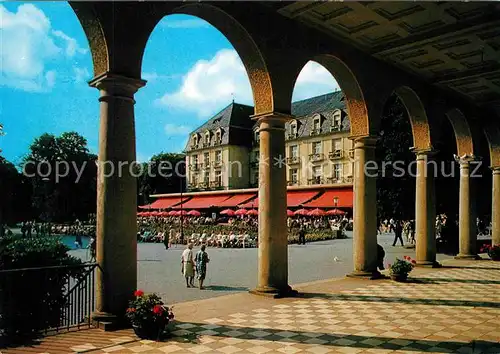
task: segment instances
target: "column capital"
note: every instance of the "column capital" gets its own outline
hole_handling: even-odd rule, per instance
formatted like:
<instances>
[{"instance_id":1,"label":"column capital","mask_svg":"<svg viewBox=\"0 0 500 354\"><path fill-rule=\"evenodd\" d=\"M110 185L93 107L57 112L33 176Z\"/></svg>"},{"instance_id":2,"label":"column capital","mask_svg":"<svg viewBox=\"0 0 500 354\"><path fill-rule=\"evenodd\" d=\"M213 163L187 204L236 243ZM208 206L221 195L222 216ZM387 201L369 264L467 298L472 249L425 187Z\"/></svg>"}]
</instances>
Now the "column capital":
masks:
<instances>
[{"instance_id":1,"label":"column capital","mask_svg":"<svg viewBox=\"0 0 500 354\"><path fill-rule=\"evenodd\" d=\"M410 149L417 157L421 156L425 156L430 157L435 156L439 151L435 149L432 146L427 148L423 148L411 147Z\"/></svg>"},{"instance_id":2,"label":"column capital","mask_svg":"<svg viewBox=\"0 0 500 354\"><path fill-rule=\"evenodd\" d=\"M460 164L462 166L467 166L472 162L481 160L480 159L480 158L472 154L465 154L461 156L454 154L454 158L456 162Z\"/></svg>"},{"instance_id":3,"label":"column capital","mask_svg":"<svg viewBox=\"0 0 500 354\"><path fill-rule=\"evenodd\" d=\"M256 121L259 122L266 122L270 123L275 122L280 123L284 123L293 119L295 118L291 115L278 112L264 112L266 113L261 113L253 115L250 116L251 119Z\"/></svg>"},{"instance_id":4,"label":"column capital","mask_svg":"<svg viewBox=\"0 0 500 354\"><path fill-rule=\"evenodd\" d=\"M349 139L353 140L354 144L354 149L359 148L375 148L378 137L374 136L350 136Z\"/></svg>"},{"instance_id":5,"label":"column capital","mask_svg":"<svg viewBox=\"0 0 500 354\"><path fill-rule=\"evenodd\" d=\"M490 166L491 171L492 169L492 174L495 175L499 174L500 176L500 166Z\"/></svg>"},{"instance_id":6,"label":"column capital","mask_svg":"<svg viewBox=\"0 0 500 354\"><path fill-rule=\"evenodd\" d=\"M117 96L123 95L132 96L142 87L145 86L146 82L145 80L133 78L128 77L117 74L106 72L95 77L88 82L89 86L94 87L100 90L108 91L110 95Z\"/></svg>"}]
</instances>

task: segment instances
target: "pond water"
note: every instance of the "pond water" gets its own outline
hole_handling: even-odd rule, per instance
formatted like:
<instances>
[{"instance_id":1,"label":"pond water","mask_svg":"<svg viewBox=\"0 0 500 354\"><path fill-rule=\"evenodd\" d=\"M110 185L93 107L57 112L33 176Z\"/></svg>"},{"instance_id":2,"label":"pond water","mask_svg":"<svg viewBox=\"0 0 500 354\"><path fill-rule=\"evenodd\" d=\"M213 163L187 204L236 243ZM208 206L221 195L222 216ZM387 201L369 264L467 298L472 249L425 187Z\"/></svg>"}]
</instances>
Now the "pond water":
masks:
<instances>
[{"instance_id":1,"label":"pond water","mask_svg":"<svg viewBox=\"0 0 500 354\"><path fill-rule=\"evenodd\" d=\"M72 250L74 250L78 249L75 244L76 237L72 235L60 235L61 241ZM83 236L81 237L82 243L82 248L86 248L88 246L89 242L89 237Z\"/></svg>"}]
</instances>

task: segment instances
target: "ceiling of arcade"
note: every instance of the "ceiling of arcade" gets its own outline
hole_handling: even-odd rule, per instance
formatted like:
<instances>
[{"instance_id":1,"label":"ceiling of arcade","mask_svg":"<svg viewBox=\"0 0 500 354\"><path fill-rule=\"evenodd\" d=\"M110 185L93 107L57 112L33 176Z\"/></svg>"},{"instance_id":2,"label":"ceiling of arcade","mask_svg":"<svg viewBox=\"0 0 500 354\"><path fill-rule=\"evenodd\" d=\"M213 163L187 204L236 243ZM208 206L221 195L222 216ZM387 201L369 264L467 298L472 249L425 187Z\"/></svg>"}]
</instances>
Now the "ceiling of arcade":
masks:
<instances>
[{"instance_id":1,"label":"ceiling of arcade","mask_svg":"<svg viewBox=\"0 0 500 354\"><path fill-rule=\"evenodd\" d=\"M478 104L500 108L500 3L488 2L306 2L298 1L287 3L273 3L277 11L282 15L311 25L335 37L343 40L376 57L420 76L434 84L448 88L468 96Z\"/></svg>"}]
</instances>

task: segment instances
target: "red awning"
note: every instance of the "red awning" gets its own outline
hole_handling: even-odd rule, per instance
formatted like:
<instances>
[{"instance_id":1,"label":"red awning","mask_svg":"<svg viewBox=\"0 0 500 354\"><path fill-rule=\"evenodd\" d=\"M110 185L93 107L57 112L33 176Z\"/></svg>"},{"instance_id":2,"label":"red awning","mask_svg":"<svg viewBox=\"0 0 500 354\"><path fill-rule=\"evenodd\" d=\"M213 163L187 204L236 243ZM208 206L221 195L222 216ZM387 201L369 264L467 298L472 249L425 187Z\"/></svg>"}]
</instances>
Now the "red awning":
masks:
<instances>
[{"instance_id":1,"label":"red awning","mask_svg":"<svg viewBox=\"0 0 500 354\"><path fill-rule=\"evenodd\" d=\"M353 208L353 190L348 188L343 189L327 190L325 193L316 199L304 204L305 207L324 208L342 207L347 208ZM335 198L339 198L337 203L335 206Z\"/></svg>"},{"instance_id":2,"label":"red awning","mask_svg":"<svg viewBox=\"0 0 500 354\"><path fill-rule=\"evenodd\" d=\"M306 202L307 202L319 194L319 191L287 191L287 207L297 207ZM256 198L244 204L240 204L239 207L244 208L258 208L258 198Z\"/></svg>"},{"instance_id":3,"label":"red awning","mask_svg":"<svg viewBox=\"0 0 500 354\"><path fill-rule=\"evenodd\" d=\"M172 196L174 197L170 197L160 198L155 201L149 205L141 206L139 206L139 208L144 209L165 209L170 208L176 205L181 203L181 199L180 197ZM187 201L190 197L183 197L182 200L183 203Z\"/></svg>"},{"instance_id":4,"label":"red awning","mask_svg":"<svg viewBox=\"0 0 500 354\"><path fill-rule=\"evenodd\" d=\"M228 194L223 195L203 195L195 196L187 202L183 203L182 208L185 209L201 209L205 208L218 207L221 203L229 198ZM177 205L174 209L179 209L181 205Z\"/></svg>"},{"instance_id":5,"label":"red awning","mask_svg":"<svg viewBox=\"0 0 500 354\"><path fill-rule=\"evenodd\" d=\"M307 202L319 194L319 191L288 191L287 194L287 206L290 207L297 207Z\"/></svg>"},{"instance_id":6,"label":"red awning","mask_svg":"<svg viewBox=\"0 0 500 354\"><path fill-rule=\"evenodd\" d=\"M217 206L222 208L231 207L235 207L256 197L256 193L246 193L242 194L237 194L233 196L219 204Z\"/></svg>"}]
</instances>

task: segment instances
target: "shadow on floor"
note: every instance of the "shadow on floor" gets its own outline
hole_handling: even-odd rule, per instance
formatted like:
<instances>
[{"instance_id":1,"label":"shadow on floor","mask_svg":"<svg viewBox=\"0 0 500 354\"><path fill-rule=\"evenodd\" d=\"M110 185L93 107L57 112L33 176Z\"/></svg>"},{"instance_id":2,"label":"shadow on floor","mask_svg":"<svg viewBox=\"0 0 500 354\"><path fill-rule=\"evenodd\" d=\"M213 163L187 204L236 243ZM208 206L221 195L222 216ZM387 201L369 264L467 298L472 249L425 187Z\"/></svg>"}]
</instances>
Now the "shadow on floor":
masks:
<instances>
[{"instance_id":1,"label":"shadow on floor","mask_svg":"<svg viewBox=\"0 0 500 354\"><path fill-rule=\"evenodd\" d=\"M500 284L500 280L490 280L468 279L461 279L439 278L409 278L407 282L407 283L424 284L428 284L451 283L459 283L480 284Z\"/></svg>"},{"instance_id":2,"label":"shadow on floor","mask_svg":"<svg viewBox=\"0 0 500 354\"><path fill-rule=\"evenodd\" d=\"M223 338L235 338L239 340L264 340L278 343L313 344L329 347L346 347L358 349L374 349L397 350L408 352L416 351L421 352L437 352L441 349L456 353L460 352L467 353L474 353L489 349L500 349L500 343L488 341L459 342L450 340L445 341L424 339L404 341L405 337L366 336L342 333L342 334L301 331L284 331L280 329L276 329L253 327L246 327L219 325L215 325L210 331L210 336ZM173 331L169 340L184 343L200 344L200 336L206 335L206 323L182 323L176 323L177 331ZM185 326L188 330L181 329Z\"/></svg>"},{"instance_id":3,"label":"shadow on floor","mask_svg":"<svg viewBox=\"0 0 500 354\"><path fill-rule=\"evenodd\" d=\"M237 292L242 292L250 290L246 287L237 287L225 286L215 285L211 285L204 288L207 290L214 291Z\"/></svg>"}]
</instances>

